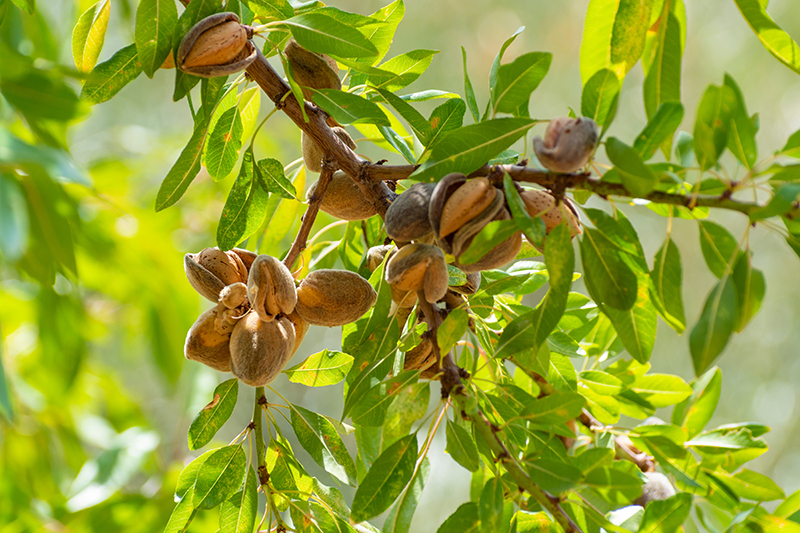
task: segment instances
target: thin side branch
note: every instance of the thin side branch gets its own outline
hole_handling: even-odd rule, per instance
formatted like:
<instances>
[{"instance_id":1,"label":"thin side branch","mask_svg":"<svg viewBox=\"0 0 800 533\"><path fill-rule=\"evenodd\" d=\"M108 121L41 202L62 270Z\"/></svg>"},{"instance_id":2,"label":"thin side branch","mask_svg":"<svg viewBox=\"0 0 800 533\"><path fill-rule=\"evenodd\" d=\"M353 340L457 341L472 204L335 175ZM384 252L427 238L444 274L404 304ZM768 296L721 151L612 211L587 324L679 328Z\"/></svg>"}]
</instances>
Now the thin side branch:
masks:
<instances>
[{"instance_id":1,"label":"thin side branch","mask_svg":"<svg viewBox=\"0 0 800 533\"><path fill-rule=\"evenodd\" d=\"M283 262L287 268L291 271L294 264L298 257L306 248L309 235L319 210L321 202L333 176L334 170L331 166L325 164L322 168L320 176L313 197L309 198L308 207L302 218L302 224L294 241Z\"/></svg>"}]
</instances>

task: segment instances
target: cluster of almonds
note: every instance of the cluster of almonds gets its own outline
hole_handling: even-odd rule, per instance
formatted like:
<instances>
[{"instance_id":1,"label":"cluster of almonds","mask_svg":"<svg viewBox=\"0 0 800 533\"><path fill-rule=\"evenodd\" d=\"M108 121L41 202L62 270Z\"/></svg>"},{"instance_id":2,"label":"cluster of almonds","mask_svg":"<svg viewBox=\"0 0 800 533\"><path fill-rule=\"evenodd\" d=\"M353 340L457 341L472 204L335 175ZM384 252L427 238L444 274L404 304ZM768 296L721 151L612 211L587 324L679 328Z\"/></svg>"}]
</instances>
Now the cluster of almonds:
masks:
<instances>
[{"instance_id":1,"label":"cluster of almonds","mask_svg":"<svg viewBox=\"0 0 800 533\"><path fill-rule=\"evenodd\" d=\"M310 325L339 326L355 321L374 305L377 295L371 285L359 275L349 271L321 270L311 272L298 286L287 267L276 258L235 248L227 253L215 248L207 248L196 254L185 254L184 265L189 282L201 295L218 305L201 314L188 333L185 345L185 356L220 371L229 372L251 386L263 386L275 379L299 347Z\"/></svg>"}]
</instances>

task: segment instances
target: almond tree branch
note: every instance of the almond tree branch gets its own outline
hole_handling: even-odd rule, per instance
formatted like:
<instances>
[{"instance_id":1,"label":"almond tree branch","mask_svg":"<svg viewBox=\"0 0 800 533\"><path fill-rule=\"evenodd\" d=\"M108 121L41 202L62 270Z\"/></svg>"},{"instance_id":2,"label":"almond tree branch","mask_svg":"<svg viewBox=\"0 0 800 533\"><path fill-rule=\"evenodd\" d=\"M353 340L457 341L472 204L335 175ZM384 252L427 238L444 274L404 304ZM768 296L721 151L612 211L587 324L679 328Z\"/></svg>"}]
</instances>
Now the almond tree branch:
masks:
<instances>
[{"instance_id":1,"label":"almond tree branch","mask_svg":"<svg viewBox=\"0 0 800 533\"><path fill-rule=\"evenodd\" d=\"M291 247L283 261L284 265L291 271L294 264L298 257L305 249L307 245L307 240L319 210L321 202L333 176L334 168L326 163L323 165L318 183L313 196L309 198L308 207L302 218L302 223L300 228Z\"/></svg>"}]
</instances>

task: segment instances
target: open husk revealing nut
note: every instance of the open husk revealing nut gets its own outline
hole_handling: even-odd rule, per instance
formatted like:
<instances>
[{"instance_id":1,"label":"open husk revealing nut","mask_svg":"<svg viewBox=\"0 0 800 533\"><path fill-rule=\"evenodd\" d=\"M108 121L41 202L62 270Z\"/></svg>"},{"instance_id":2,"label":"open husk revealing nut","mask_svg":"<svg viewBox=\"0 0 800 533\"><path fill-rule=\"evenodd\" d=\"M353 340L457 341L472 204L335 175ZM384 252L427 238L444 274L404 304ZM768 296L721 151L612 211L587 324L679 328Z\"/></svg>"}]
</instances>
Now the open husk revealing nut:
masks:
<instances>
[{"instance_id":1,"label":"open husk revealing nut","mask_svg":"<svg viewBox=\"0 0 800 533\"><path fill-rule=\"evenodd\" d=\"M565 216L573 238L581 232L579 220L575 209L565 197L560 205L556 205L556 200L551 194L545 191L529 189L521 192L520 196L524 203L528 214L532 217L539 216L545 224L546 233L548 233L562 222Z\"/></svg>"},{"instance_id":2,"label":"open husk revealing nut","mask_svg":"<svg viewBox=\"0 0 800 533\"><path fill-rule=\"evenodd\" d=\"M294 311L297 300L294 280L291 273L283 263L275 258L267 255L259 255L251 267L247 283L248 295L252 308L262 321L270 321L280 314L287 315Z\"/></svg>"},{"instance_id":3,"label":"open husk revealing nut","mask_svg":"<svg viewBox=\"0 0 800 533\"><path fill-rule=\"evenodd\" d=\"M291 358L295 351L296 337L294 325L288 318L283 317L267 322L260 319L256 313L250 312L236 324L230 338L231 371L238 378L247 384L255 387L264 386L276 378Z\"/></svg>"},{"instance_id":4,"label":"open husk revealing nut","mask_svg":"<svg viewBox=\"0 0 800 533\"><path fill-rule=\"evenodd\" d=\"M390 258L398 250L392 245L383 245L373 247L368 250L367 257L368 268L373 273L380 265L388 253ZM398 289L394 286L390 286L393 302L401 308L409 309L414 307L417 302L417 296L416 291L406 291Z\"/></svg>"},{"instance_id":5,"label":"open husk revealing nut","mask_svg":"<svg viewBox=\"0 0 800 533\"><path fill-rule=\"evenodd\" d=\"M203 77L214 77L228 75L245 69L255 60L257 53L255 47L249 40L252 36L252 28L240 24L236 13L226 12L211 15L201 20L187 32L180 44L177 53L177 66L186 73Z\"/></svg>"},{"instance_id":6,"label":"open husk revealing nut","mask_svg":"<svg viewBox=\"0 0 800 533\"><path fill-rule=\"evenodd\" d=\"M470 223L456 233L453 243L453 253L456 258L456 266L467 274L484 270L498 268L512 261L520 251L522 243L522 234L518 231L495 246L476 262L465 265L460 262L461 255L468 249L475 236L486 223L480 224L480 228L470 227ZM505 207L501 207L491 221L508 220L512 217Z\"/></svg>"},{"instance_id":7,"label":"open husk revealing nut","mask_svg":"<svg viewBox=\"0 0 800 533\"><path fill-rule=\"evenodd\" d=\"M534 138L533 143L534 151L541 164L553 172L567 173L576 171L587 165L593 154L599 138L599 129L597 124L594 120L584 117L578 118L560 117L550 121L546 129L544 139L538 136Z\"/></svg>"},{"instance_id":8,"label":"open husk revealing nut","mask_svg":"<svg viewBox=\"0 0 800 533\"><path fill-rule=\"evenodd\" d=\"M363 194L354 181L343 172L339 170L334 173L320 204L320 210L342 220L355 221L369 218L377 213L374 206ZM318 182L315 182L309 189L306 195L307 199L312 198L315 194Z\"/></svg>"},{"instance_id":9,"label":"open husk revealing nut","mask_svg":"<svg viewBox=\"0 0 800 533\"><path fill-rule=\"evenodd\" d=\"M221 292L223 288L234 283L247 281L248 271L248 264L253 264L249 256L251 253L244 250L235 249L225 252L215 248L207 248L196 254L186 254L184 258L185 272L190 283L196 291L209 300L217 303Z\"/></svg>"},{"instance_id":10,"label":"open husk revealing nut","mask_svg":"<svg viewBox=\"0 0 800 533\"><path fill-rule=\"evenodd\" d=\"M302 281L297 289L297 301L296 310L298 314L310 324L331 327L341 326L355 321L367 312L375 303L377 299L377 294L369 282L356 273L342 270L330 270L325 269L312 272Z\"/></svg>"},{"instance_id":11,"label":"open husk revealing nut","mask_svg":"<svg viewBox=\"0 0 800 533\"><path fill-rule=\"evenodd\" d=\"M416 243L405 246L392 255L386 266L385 279L392 287L402 291L423 291L427 302L434 303L444 297L448 289L449 275L443 252L439 247L421 243Z\"/></svg>"}]
</instances>

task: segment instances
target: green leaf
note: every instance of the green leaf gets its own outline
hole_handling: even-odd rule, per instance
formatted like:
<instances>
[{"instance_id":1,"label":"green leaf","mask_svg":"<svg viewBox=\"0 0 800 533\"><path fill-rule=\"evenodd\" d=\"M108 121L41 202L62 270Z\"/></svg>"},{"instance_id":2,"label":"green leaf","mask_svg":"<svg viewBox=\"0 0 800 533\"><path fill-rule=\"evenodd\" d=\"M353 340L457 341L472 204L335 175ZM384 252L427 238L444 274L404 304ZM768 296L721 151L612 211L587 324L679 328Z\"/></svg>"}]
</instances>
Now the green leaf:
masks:
<instances>
[{"instance_id":1,"label":"green leaf","mask_svg":"<svg viewBox=\"0 0 800 533\"><path fill-rule=\"evenodd\" d=\"M762 271L752 268L750 254L741 254L734 265L732 279L735 286L737 295L736 320L734 327L734 331L738 332L742 331L760 309L765 295L765 278Z\"/></svg>"},{"instance_id":2,"label":"green leaf","mask_svg":"<svg viewBox=\"0 0 800 533\"><path fill-rule=\"evenodd\" d=\"M546 232L546 225L540 216L532 218L529 213L517 190L516 186L510 176L506 173L503 179L504 190L507 203L513 218L528 240L532 243L539 249L543 249Z\"/></svg>"},{"instance_id":3,"label":"green leaf","mask_svg":"<svg viewBox=\"0 0 800 533\"><path fill-rule=\"evenodd\" d=\"M311 492L314 481L295 457L289 443L281 435L278 438L271 438L266 453L266 466L269 473L271 482L278 491Z\"/></svg>"},{"instance_id":4,"label":"green leaf","mask_svg":"<svg viewBox=\"0 0 800 533\"><path fill-rule=\"evenodd\" d=\"M544 425L554 425L563 423L574 418L579 415L586 402L584 398L580 394L568 392L562 393L554 393L536 400L521 411L520 415L526 419L534 423Z\"/></svg>"},{"instance_id":5,"label":"green leaf","mask_svg":"<svg viewBox=\"0 0 800 533\"><path fill-rule=\"evenodd\" d=\"M208 444L220 428L230 417L236 404L238 393L238 379L234 378L220 383L215 389L212 401L203 408L193 421L188 432L188 445L190 450L196 450Z\"/></svg>"},{"instance_id":6,"label":"green leaf","mask_svg":"<svg viewBox=\"0 0 800 533\"><path fill-rule=\"evenodd\" d=\"M39 69L31 69L18 77L6 77L0 78L0 92L12 106L29 118L62 121L69 121L82 115L87 111L87 107L61 78L50 75Z\"/></svg>"},{"instance_id":7,"label":"green leaf","mask_svg":"<svg viewBox=\"0 0 800 533\"><path fill-rule=\"evenodd\" d=\"M87 79L81 92L81 98L92 104L97 104L107 101L115 95L126 85L138 77L142 70L137 54L136 45L132 44L119 50L108 60L96 66Z\"/></svg>"},{"instance_id":8,"label":"green leaf","mask_svg":"<svg viewBox=\"0 0 800 533\"><path fill-rule=\"evenodd\" d=\"M687 398L692 394L692 390L680 377L666 374L648 374L638 378L629 388L654 407L664 407L677 404Z\"/></svg>"},{"instance_id":9,"label":"green leaf","mask_svg":"<svg viewBox=\"0 0 800 533\"><path fill-rule=\"evenodd\" d=\"M470 173L484 164L490 159L509 147L526 133L528 129L534 125L535 121L525 118L502 118L490 120L460 128L447 134L431 151L431 158L409 177L413 179L431 182L437 178L451 172Z\"/></svg>"},{"instance_id":10,"label":"green leaf","mask_svg":"<svg viewBox=\"0 0 800 533\"><path fill-rule=\"evenodd\" d=\"M466 112L466 105L463 100L457 98L453 98L438 106L432 111L428 121L429 129L429 133L423 141L425 145L428 149L432 149L438 142L444 138L446 134L461 127L463 123L463 119Z\"/></svg>"},{"instance_id":11,"label":"green leaf","mask_svg":"<svg viewBox=\"0 0 800 533\"><path fill-rule=\"evenodd\" d=\"M20 188L17 180L0 172L0 253L6 262L11 263L16 262L26 253L28 246L30 229L27 206L23 192Z\"/></svg>"},{"instance_id":12,"label":"green leaf","mask_svg":"<svg viewBox=\"0 0 800 533\"><path fill-rule=\"evenodd\" d=\"M271 20L282 20L294 16L294 10L288 0L245 0L247 4L254 14L265 22Z\"/></svg>"},{"instance_id":13,"label":"green leaf","mask_svg":"<svg viewBox=\"0 0 800 533\"><path fill-rule=\"evenodd\" d=\"M172 35L178 20L177 9L174 0L142 0L139 4L136 14L135 39L138 58L146 75L151 78L168 57L172 49Z\"/></svg>"},{"instance_id":14,"label":"green leaf","mask_svg":"<svg viewBox=\"0 0 800 533\"><path fill-rule=\"evenodd\" d=\"M371 102L360 96L334 89L311 89L314 94L314 102L341 124L357 124L362 123L389 126L390 122L385 113L375 103Z\"/></svg>"},{"instance_id":15,"label":"green leaf","mask_svg":"<svg viewBox=\"0 0 800 533\"><path fill-rule=\"evenodd\" d=\"M732 111L736 104L735 94L731 88L727 86L718 87L711 84L705 91L697 112L694 133L694 148L696 156L702 170L706 170L716 164L727 144L730 119Z\"/></svg>"},{"instance_id":16,"label":"green leaf","mask_svg":"<svg viewBox=\"0 0 800 533\"><path fill-rule=\"evenodd\" d=\"M461 46L462 54L462 58L464 75L465 97L467 104L475 122L480 122L480 117L477 102L472 84L467 71L467 56L465 48Z\"/></svg>"},{"instance_id":17,"label":"green leaf","mask_svg":"<svg viewBox=\"0 0 800 533\"><path fill-rule=\"evenodd\" d=\"M730 270L733 257L739 248L735 238L722 226L713 222L703 220L699 222L700 243L702 252L709 270L718 278L723 278L726 274L730 274Z\"/></svg>"},{"instance_id":18,"label":"green leaf","mask_svg":"<svg viewBox=\"0 0 800 533\"><path fill-rule=\"evenodd\" d=\"M11 0L17 7L25 12L30 15L33 15L35 11L35 0Z\"/></svg>"},{"instance_id":19,"label":"green leaf","mask_svg":"<svg viewBox=\"0 0 800 533\"><path fill-rule=\"evenodd\" d=\"M741 498L758 501L771 501L785 498L785 494L779 486L767 476L747 469L743 469L735 475L731 475L723 472L714 472L714 477L722 480L724 484Z\"/></svg>"},{"instance_id":20,"label":"green leaf","mask_svg":"<svg viewBox=\"0 0 800 533\"><path fill-rule=\"evenodd\" d=\"M675 407L672 417L672 422L683 427L687 432L688 438L692 439L702 431L711 418L717 406L721 391L721 372L718 367L713 367L700 376L691 383L693 394Z\"/></svg>"},{"instance_id":21,"label":"green leaf","mask_svg":"<svg viewBox=\"0 0 800 533\"><path fill-rule=\"evenodd\" d=\"M663 305L663 315L668 324L679 333L684 332L686 323L682 297L682 270L680 252L673 240L669 236L655 256L653 269L650 274L657 297Z\"/></svg>"},{"instance_id":22,"label":"green leaf","mask_svg":"<svg viewBox=\"0 0 800 533\"><path fill-rule=\"evenodd\" d=\"M507 49L515 40L520 33L526 28L521 26L503 43L490 68L489 77L489 83L490 97L482 120L487 120L490 109L490 104L495 101L495 94L498 82L498 73L504 54Z\"/></svg>"},{"instance_id":23,"label":"green leaf","mask_svg":"<svg viewBox=\"0 0 800 533\"><path fill-rule=\"evenodd\" d=\"M498 245L519 232L518 226L515 220L496 220L488 223L477 233L471 241L469 247L462 253L458 257L458 261L464 265L469 265L479 261L488 253Z\"/></svg>"},{"instance_id":24,"label":"green leaf","mask_svg":"<svg viewBox=\"0 0 800 533\"><path fill-rule=\"evenodd\" d=\"M757 158L757 148L755 138L757 127L753 119L748 115L743 96L740 89L732 77L726 74L724 80L724 85L732 89L735 98L733 107L731 111L727 143L728 148L740 162L748 168L752 169Z\"/></svg>"},{"instance_id":25,"label":"green leaf","mask_svg":"<svg viewBox=\"0 0 800 533\"><path fill-rule=\"evenodd\" d=\"M375 427L383 425L387 411L399 393L407 386L416 382L419 377L419 371L408 370L388 380L377 383L362 395L352 409L351 417L356 424Z\"/></svg>"},{"instance_id":26,"label":"green leaf","mask_svg":"<svg viewBox=\"0 0 800 533\"><path fill-rule=\"evenodd\" d=\"M504 506L504 491L502 479L498 477L493 477L485 483L482 491L478 506L480 521L480 529L481 533L494 533L506 530L502 526Z\"/></svg>"},{"instance_id":27,"label":"green leaf","mask_svg":"<svg viewBox=\"0 0 800 533\"><path fill-rule=\"evenodd\" d=\"M590 0L586 16L580 52L580 71L584 86L597 71L607 68L615 72L619 79L623 79L626 74L640 58L642 54L651 11L654 1L626 0Z\"/></svg>"},{"instance_id":28,"label":"green leaf","mask_svg":"<svg viewBox=\"0 0 800 533\"><path fill-rule=\"evenodd\" d=\"M785 499L785 501L778 505L774 512L774 515L783 518L787 518L791 517L800 510L800 489L799 489Z\"/></svg>"},{"instance_id":29,"label":"green leaf","mask_svg":"<svg viewBox=\"0 0 800 533\"><path fill-rule=\"evenodd\" d=\"M623 382L613 375L600 371L592 370L590 371L584 371L580 373L580 379L582 383L599 394L606 395L615 395L622 391L623 386Z\"/></svg>"},{"instance_id":30,"label":"green leaf","mask_svg":"<svg viewBox=\"0 0 800 533\"><path fill-rule=\"evenodd\" d=\"M436 331L436 338L441 353L444 354L448 353L456 343L461 338L466 334L469 321L469 316L463 308L458 308L451 311Z\"/></svg>"},{"instance_id":31,"label":"green leaf","mask_svg":"<svg viewBox=\"0 0 800 533\"><path fill-rule=\"evenodd\" d=\"M403 99L388 91L377 89L378 93L383 97L384 101L393 107L410 125L414 133L424 144L426 139L430 136L431 130L431 126L421 113Z\"/></svg>"},{"instance_id":32,"label":"green leaf","mask_svg":"<svg viewBox=\"0 0 800 533\"><path fill-rule=\"evenodd\" d=\"M608 127L613 120L616 114L618 99L621 87L620 81L616 74L610 70L604 68L596 72L587 82L583 88L581 100L581 115L594 119L600 127Z\"/></svg>"},{"instance_id":33,"label":"green leaf","mask_svg":"<svg viewBox=\"0 0 800 533\"><path fill-rule=\"evenodd\" d=\"M622 471L616 468L601 466L590 471L585 477L583 483L591 487L599 493L608 502L618 505L625 505L642 494L642 483L638 476Z\"/></svg>"},{"instance_id":34,"label":"green leaf","mask_svg":"<svg viewBox=\"0 0 800 533\"><path fill-rule=\"evenodd\" d=\"M387 74L379 75L367 75L366 83L375 88L387 91L396 91L413 83L429 66L433 57L439 51L433 50L420 49L407 52L394 57L381 64L379 68Z\"/></svg>"},{"instance_id":35,"label":"green leaf","mask_svg":"<svg viewBox=\"0 0 800 533\"><path fill-rule=\"evenodd\" d=\"M319 13L305 13L291 18L287 20L281 21L281 25L287 26L298 43L303 47L313 52L339 56L346 58L355 57L370 57L378 54L377 48L357 29L339 22L333 18Z\"/></svg>"},{"instance_id":36,"label":"green leaf","mask_svg":"<svg viewBox=\"0 0 800 533\"><path fill-rule=\"evenodd\" d=\"M473 472L477 471L480 466L477 447L473 436L463 427L447 420L446 432L447 444L445 450L456 462L468 470Z\"/></svg>"},{"instance_id":37,"label":"green leaf","mask_svg":"<svg viewBox=\"0 0 800 533\"><path fill-rule=\"evenodd\" d=\"M256 476L255 471L248 467L244 487L237 492L227 500L222 503L220 510L220 533L251 533L253 530L257 513L258 498Z\"/></svg>"},{"instance_id":38,"label":"green leaf","mask_svg":"<svg viewBox=\"0 0 800 533\"><path fill-rule=\"evenodd\" d=\"M110 0L100 0L80 16L73 30L72 37L72 53L78 72L85 74L91 72L96 63L103 46L110 14Z\"/></svg>"},{"instance_id":39,"label":"green leaf","mask_svg":"<svg viewBox=\"0 0 800 533\"><path fill-rule=\"evenodd\" d=\"M191 138L177 160L164 179L157 194L155 207L156 213L174 204L180 199L196 176L199 171L203 147L208 127L208 119L196 125Z\"/></svg>"},{"instance_id":40,"label":"green leaf","mask_svg":"<svg viewBox=\"0 0 800 533\"><path fill-rule=\"evenodd\" d=\"M217 228L217 243L221 250L229 250L246 239L258 230L263 223L266 215L269 195L253 178L253 169L252 152L248 150L244 156L241 169L232 187L222 211L219 224Z\"/></svg>"},{"instance_id":41,"label":"green leaf","mask_svg":"<svg viewBox=\"0 0 800 533\"><path fill-rule=\"evenodd\" d=\"M377 50L378 54L369 58L360 58L356 60L359 63L373 65L377 64L387 53L393 40L396 29L404 16L405 10L403 0L395 0L395 1L380 9L371 14L370 18L384 22L384 24L376 24L359 27L359 30Z\"/></svg>"},{"instance_id":42,"label":"green leaf","mask_svg":"<svg viewBox=\"0 0 800 533\"><path fill-rule=\"evenodd\" d=\"M11 398L8 381L4 367L3 360L3 354L2 343L0 343L0 414L7 422L13 422L15 417L14 407Z\"/></svg>"},{"instance_id":43,"label":"green leaf","mask_svg":"<svg viewBox=\"0 0 800 533\"><path fill-rule=\"evenodd\" d=\"M637 278L628 265L623 259L614 243L598 230L592 229L586 229L580 242L580 246L586 287L594 300L599 304L622 310L629 310L637 300Z\"/></svg>"},{"instance_id":44,"label":"green leaf","mask_svg":"<svg viewBox=\"0 0 800 533\"><path fill-rule=\"evenodd\" d=\"M288 178L285 177L283 165L279 161L270 158L261 160L256 164L255 171L257 177L263 184L270 193L274 193L288 200L298 200L296 194L296 188Z\"/></svg>"},{"instance_id":45,"label":"green leaf","mask_svg":"<svg viewBox=\"0 0 800 533\"><path fill-rule=\"evenodd\" d=\"M635 140L634 148L645 162L652 157L660 146L666 146L665 151L667 154L671 151L672 139L677 128L683 119L684 109L680 102L672 101L667 101L660 105L657 110L644 129Z\"/></svg>"},{"instance_id":46,"label":"green leaf","mask_svg":"<svg viewBox=\"0 0 800 533\"><path fill-rule=\"evenodd\" d=\"M412 434L401 439L382 453L374 463L354 494L351 517L352 521L357 523L377 515L389 508L393 501L397 498L408 483L413 473L417 458L418 448L416 435Z\"/></svg>"},{"instance_id":47,"label":"green leaf","mask_svg":"<svg viewBox=\"0 0 800 533\"><path fill-rule=\"evenodd\" d=\"M200 465L194 487L195 487L192 503L196 509L209 509L218 506L240 487L244 479L246 471L246 455L241 445L221 447L216 450Z\"/></svg>"},{"instance_id":48,"label":"green leaf","mask_svg":"<svg viewBox=\"0 0 800 533\"><path fill-rule=\"evenodd\" d=\"M222 114L208 136L208 146L205 159L206 168L210 176L217 181L227 176L236 164L242 144L243 125L238 107L233 106Z\"/></svg>"},{"instance_id":49,"label":"green leaf","mask_svg":"<svg viewBox=\"0 0 800 533\"><path fill-rule=\"evenodd\" d=\"M566 224L560 224L550 232L545 242L545 260L550 277L550 289L538 307L523 313L504 328L496 347L495 358L506 358L527 350L531 350L536 353L556 326L564 313L574 270L574 252L571 242L571 234Z\"/></svg>"},{"instance_id":50,"label":"green leaf","mask_svg":"<svg viewBox=\"0 0 800 533\"><path fill-rule=\"evenodd\" d=\"M539 85L548 72L552 59L552 54L544 52L531 52L522 55L509 64L501 65L497 71L497 84L492 92L493 115L498 112L507 113L513 113L522 105L527 103L532 93Z\"/></svg>"},{"instance_id":51,"label":"green leaf","mask_svg":"<svg viewBox=\"0 0 800 533\"><path fill-rule=\"evenodd\" d=\"M761 4L758 0L735 0L740 11L765 48L782 63L795 72L800 74L800 48L794 40L772 20L765 10L766 6Z\"/></svg>"},{"instance_id":52,"label":"green leaf","mask_svg":"<svg viewBox=\"0 0 800 533\"><path fill-rule=\"evenodd\" d=\"M681 1L671 0L665 3L658 25L658 31L654 39L654 53L651 61L642 61L645 68L645 79L643 88L645 108L648 120L652 120L662 104L671 101L679 102L681 94L681 65L684 46L684 38L686 20ZM665 156L669 159L670 146L668 142L664 144Z\"/></svg>"},{"instance_id":53,"label":"green leaf","mask_svg":"<svg viewBox=\"0 0 800 533\"><path fill-rule=\"evenodd\" d=\"M383 533L408 533L410 530L411 523L422 493L430 472L430 462L427 457L420 462L419 466L413 475L410 484L390 511L383 525L382 529Z\"/></svg>"},{"instance_id":54,"label":"green leaf","mask_svg":"<svg viewBox=\"0 0 800 533\"><path fill-rule=\"evenodd\" d=\"M176 499L188 499L191 501L198 471L202 465L211 455L215 453L218 449L212 449L202 454L193 460L180 472L176 486L175 495Z\"/></svg>"},{"instance_id":55,"label":"green leaf","mask_svg":"<svg viewBox=\"0 0 800 533\"><path fill-rule=\"evenodd\" d=\"M651 168L645 165L638 151L614 137L610 137L605 141L606 153L621 177L623 185L635 196L645 196L653 190L658 183L658 177Z\"/></svg>"},{"instance_id":56,"label":"green leaf","mask_svg":"<svg viewBox=\"0 0 800 533\"><path fill-rule=\"evenodd\" d=\"M292 427L301 445L317 463L333 476L345 483L355 486L357 475L355 465L341 438L333 426L325 417L299 406L290 403Z\"/></svg>"},{"instance_id":57,"label":"green leaf","mask_svg":"<svg viewBox=\"0 0 800 533\"><path fill-rule=\"evenodd\" d=\"M575 486L582 476L581 471L574 467L561 461L548 459L539 459L528 465L526 469L533 480L542 488L552 494L560 494L569 490Z\"/></svg>"},{"instance_id":58,"label":"green leaf","mask_svg":"<svg viewBox=\"0 0 800 533\"><path fill-rule=\"evenodd\" d=\"M177 58L177 52L181 42L190 29L203 19L217 12L220 8L220 4L214 0L193 0L186 8L178 19L172 34L172 45L173 57ZM188 94L191 90L202 78L187 74L176 68L175 88L173 94L173 100L178 101Z\"/></svg>"},{"instance_id":59,"label":"green leaf","mask_svg":"<svg viewBox=\"0 0 800 533\"><path fill-rule=\"evenodd\" d=\"M437 529L437 533L477 533L479 526L479 515L478 504L474 502L468 502L459 506L457 510L445 520L445 522Z\"/></svg>"},{"instance_id":60,"label":"green leaf","mask_svg":"<svg viewBox=\"0 0 800 533\"><path fill-rule=\"evenodd\" d=\"M798 196L800 193L800 183L795 182L791 183L786 183L778 187L768 204L762 208L758 209L750 214L751 221L763 220L770 217L784 215L788 214L793 209ZM787 169L774 175L772 179L786 177L791 170Z\"/></svg>"},{"instance_id":61,"label":"green leaf","mask_svg":"<svg viewBox=\"0 0 800 533\"><path fill-rule=\"evenodd\" d=\"M382 432L382 441L381 448L385 449L392 444L409 433L414 423L425 416L430 401L430 384L427 380L422 382L404 384L396 391L394 399L385 414Z\"/></svg>"},{"instance_id":62,"label":"green leaf","mask_svg":"<svg viewBox=\"0 0 800 533\"><path fill-rule=\"evenodd\" d=\"M415 157L413 152L406 142L395 130L390 127L379 125L377 128L381 134L391 147L395 149L409 164L413 164L415 161Z\"/></svg>"},{"instance_id":63,"label":"green leaf","mask_svg":"<svg viewBox=\"0 0 800 533\"><path fill-rule=\"evenodd\" d=\"M324 350L310 356L301 363L284 371L290 381L313 387L333 385L342 381L352 366L354 358L344 352Z\"/></svg>"},{"instance_id":64,"label":"green leaf","mask_svg":"<svg viewBox=\"0 0 800 533\"><path fill-rule=\"evenodd\" d=\"M186 495L176 506L173 510L170 516L167 524L163 533L181 533L185 532L192 520L196 512L194 505L193 507L194 488L191 486Z\"/></svg>"},{"instance_id":65,"label":"green leaf","mask_svg":"<svg viewBox=\"0 0 800 533\"><path fill-rule=\"evenodd\" d=\"M688 493L680 493L665 500L658 500L652 501L646 506L645 513L637 533L673 533L679 530L681 526L689 515L692 507L692 495Z\"/></svg>"},{"instance_id":66,"label":"green leaf","mask_svg":"<svg viewBox=\"0 0 800 533\"><path fill-rule=\"evenodd\" d=\"M690 334L690 349L696 374L703 373L720 354L727 344L736 322L737 308L737 295L735 287L730 277L726 277L717 283L706 299L700 318Z\"/></svg>"}]
</instances>

